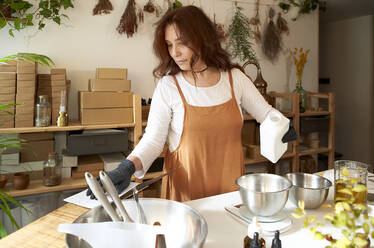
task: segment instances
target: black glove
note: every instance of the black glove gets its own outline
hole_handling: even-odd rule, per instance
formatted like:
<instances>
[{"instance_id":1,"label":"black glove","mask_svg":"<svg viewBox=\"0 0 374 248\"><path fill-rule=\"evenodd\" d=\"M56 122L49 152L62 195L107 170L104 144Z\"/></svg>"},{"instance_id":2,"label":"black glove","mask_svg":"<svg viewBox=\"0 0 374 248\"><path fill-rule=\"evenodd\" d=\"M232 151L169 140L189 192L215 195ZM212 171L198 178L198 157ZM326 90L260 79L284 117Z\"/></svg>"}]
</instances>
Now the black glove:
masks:
<instances>
[{"instance_id":1,"label":"black glove","mask_svg":"<svg viewBox=\"0 0 374 248\"><path fill-rule=\"evenodd\" d=\"M113 183L118 193L120 193L129 186L130 182L131 182L131 178L135 171L135 166L133 162L127 159L125 159L119 164L117 168L111 171L107 172L106 173ZM91 199L96 199L96 198L89 187L88 189L86 195L91 197L89 198ZM97 180L102 188L103 186L98 176Z\"/></svg>"},{"instance_id":2,"label":"black glove","mask_svg":"<svg viewBox=\"0 0 374 248\"><path fill-rule=\"evenodd\" d=\"M285 143L296 140L297 138L297 134L295 128L293 126L293 122L291 121L290 120L289 129L282 138L282 142Z\"/></svg>"}]
</instances>

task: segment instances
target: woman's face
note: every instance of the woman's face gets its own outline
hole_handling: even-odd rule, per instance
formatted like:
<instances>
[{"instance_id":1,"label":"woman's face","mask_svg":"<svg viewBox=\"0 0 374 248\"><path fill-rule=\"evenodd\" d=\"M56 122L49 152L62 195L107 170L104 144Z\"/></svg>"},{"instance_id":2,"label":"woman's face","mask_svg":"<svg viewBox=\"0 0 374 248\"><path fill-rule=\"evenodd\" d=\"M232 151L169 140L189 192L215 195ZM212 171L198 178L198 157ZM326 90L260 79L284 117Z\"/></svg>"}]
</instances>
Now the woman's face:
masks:
<instances>
[{"instance_id":1,"label":"woman's face","mask_svg":"<svg viewBox=\"0 0 374 248\"><path fill-rule=\"evenodd\" d=\"M168 49L170 55L178 66L179 66L181 70L186 71L192 70L191 69L190 62L194 54L193 50L186 46L180 38L178 34L178 29L176 25L170 24L166 26L165 31L165 41L167 45ZM206 66L204 64L200 59L194 64L194 70L197 70Z\"/></svg>"}]
</instances>

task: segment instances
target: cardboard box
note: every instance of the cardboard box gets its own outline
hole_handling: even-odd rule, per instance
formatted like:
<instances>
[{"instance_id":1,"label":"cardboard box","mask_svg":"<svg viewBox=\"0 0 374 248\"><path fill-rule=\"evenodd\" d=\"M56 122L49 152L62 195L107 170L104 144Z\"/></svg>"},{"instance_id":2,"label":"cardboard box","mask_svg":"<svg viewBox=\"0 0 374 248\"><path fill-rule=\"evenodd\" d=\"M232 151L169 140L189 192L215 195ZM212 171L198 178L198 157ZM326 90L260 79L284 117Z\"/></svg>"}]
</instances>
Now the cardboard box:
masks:
<instances>
[{"instance_id":1,"label":"cardboard box","mask_svg":"<svg viewBox=\"0 0 374 248\"><path fill-rule=\"evenodd\" d=\"M0 72L0 80L16 80L16 73L10 73L4 72Z\"/></svg>"},{"instance_id":2,"label":"cardboard box","mask_svg":"<svg viewBox=\"0 0 374 248\"><path fill-rule=\"evenodd\" d=\"M95 154L97 155L89 155L79 156L78 159L78 165L76 169L74 169L78 172L92 171L99 170L104 170L104 163L101 159L99 155Z\"/></svg>"},{"instance_id":3,"label":"cardboard box","mask_svg":"<svg viewBox=\"0 0 374 248\"><path fill-rule=\"evenodd\" d=\"M52 69L51 70L51 74L66 74L66 68L54 68Z\"/></svg>"},{"instance_id":4,"label":"cardboard box","mask_svg":"<svg viewBox=\"0 0 374 248\"><path fill-rule=\"evenodd\" d=\"M16 72L17 70L17 65L16 61L8 61L4 64L0 64L0 72Z\"/></svg>"},{"instance_id":5,"label":"cardboard box","mask_svg":"<svg viewBox=\"0 0 374 248\"><path fill-rule=\"evenodd\" d=\"M14 119L10 120L5 120L1 119L0 122L0 128L14 128L15 126L15 124Z\"/></svg>"},{"instance_id":6,"label":"cardboard box","mask_svg":"<svg viewBox=\"0 0 374 248\"><path fill-rule=\"evenodd\" d=\"M30 88L22 87L17 87L17 94L20 95L24 94L28 95L31 94L35 95L36 91L36 88L34 87L28 87Z\"/></svg>"},{"instance_id":7,"label":"cardboard box","mask_svg":"<svg viewBox=\"0 0 374 248\"><path fill-rule=\"evenodd\" d=\"M97 68L96 71L96 79L127 79L127 69L125 68Z\"/></svg>"},{"instance_id":8,"label":"cardboard box","mask_svg":"<svg viewBox=\"0 0 374 248\"><path fill-rule=\"evenodd\" d=\"M3 152L0 156L0 164L3 165L18 165L20 161L20 154L19 150L15 149L7 149L3 151Z\"/></svg>"},{"instance_id":9,"label":"cardboard box","mask_svg":"<svg viewBox=\"0 0 374 248\"><path fill-rule=\"evenodd\" d=\"M48 155L50 152L54 152L54 148L55 144L54 145L54 140L45 140L41 141L29 141L21 150L20 159L21 157L21 162L40 161L44 161L48 160Z\"/></svg>"},{"instance_id":10,"label":"cardboard box","mask_svg":"<svg viewBox=\"0 0 374 248\"><path fill-rule=\"evenodd\" d=\"M54 135L53 132L47 132L43 133L21 133L19 134L19 138L27 142L35 141L52 140L54 139Z\"/></svg>"},{"instance_id":11,"label":"cardboard box","mask_svg":"<svg viewBox=\"0 0 374 248\"><path fill-rule=\"evenodd\" d=\"M131 90L131 80L119 80L113 79L115 80L109 79L90 79L89 82L89 91L103 91L122 92L127 92Z\"/></svg>"},{"instance_id":12,"label":"cardboard box","mask_svg":"<svg viewBox=\"0 0 374 248\"><path fill-rule=\"evenodd\" d=\"M36 67L36 63L34 62L28 61L18 60L17 63L17 68L20 67L30 67L34 68Z\"/></svg>"},{"instance_id":13,"label":"cardboard box","mask_svg":"<svg viewBox=\"0 0 374 248\"><path fill-rule=\"evenodd\" d=\"M0 94L0 104L14 104L15 102L15 95L4 94Z\"/></svg>"},{"instance_id":14,"label":"cardboard box","mask_svg":"<svg viewBox=\"0 0 374 248\"><path fill-rule=\"evenodd\" d=\"M15 123L14 127L16 128L23 127L33 127L34 121L32 120L16 120L15 118Z\"/></svg>"},{"instance_id":15,"label":"cardboard box","mask_svg":"<svg viewBox=\"0 0 374 248\"><path fill-rule=\"evenodd\" d=\"M37 78L39 82L39 80L43 80L50 81L51 79L51 74L37 74Z\"/></svg>"},{"instance_id":16,"label":"cardboard box","mask_svg":"<svg viewBox=\"0 0 374 248\"><path fill-rule=\"evenodd\" d=\"M5 87L16 87L16 80L0 80L0 88Z\"/></svg>"},{"instance_id":17,"label":"cardboard box","mask_svg":"<svg viewBox=\"0 0 374 248\"><path fill-rule=\"evenodd\" d=\"M80 97L79 99L81 108L123 108L132 107L133 105L133 93L131 92L80 92Z\"/></svg>"},{"instance_id":18,"label":"cardboard box","mask_svg":"<svg viewBox=\"0 0 374 248\"><path fill-rule=\"evenodd\" d=\"M131 108L108 108L104 109L81 109L80 114L80 118L81 122L83 125L98 124L116 124L129 123L133 123L133 109Z\"/></svg>"},{"instance_id":19,"label":"cardboard box","mask_svg":"<svg viewBox=\"0 0 374 248\"><path fill-rule=\"evenodd\" d=\"M34 81L35 83L36 79L36 74L34 73L18 73L17 76L17 81Z\"/></svg>"},{"instance_id":20,"label":"cardboard box","mask_svg":"<svg viewBox=\"0 0 374 248\"><path fill-rule=\"evenodd\" d=\"M78 179L85 178L85 172L80 172L76 171L76 168L72 168L71 177L74 179ZM96 170L94 171L89 171L92 175L94 177L98 177L99 175L100 170Z\"/></svg>"},{"instance_id":21,"label":"cardboard box","mask_svg":"<svg viewBox=\"0 0 374 248\"><path fill-rule=\"evenodd\" d=\"M23 104L24 102L33 101L31 100L35 101L35 94L31 93L27 94L16 94L16 103L19 104Z\"/></svg>"},{"instance_id":22,"label":"cardboard box","mask_svg":"<svg viewBox=\"0 0 374 248\"><path fill-rule=\"evenodd\" d=\"M37 64L35 62L23 61L17 61L17 73L35 73L36 75L37 68Z\"/></svg>"},{"instance_id":23,"label":"cardboard box","mask_svg":"<svg viewBox=\"0 0 374 248\"><path fill-rule=\"evenodd\" d=\"M36 82L32 80L17 80L17 89L20 88L35 88L36 86Z\"/></svg>"},{"instance_id":24,"label":"cardboard box","mask_svg":"<svg viewBox=\"0 0 374 248\"><path fill-rule=\"evenodd\" d=\"M63 153L62 156L62 167L66 168L77 167L78 165L78 156L70 156Z\"/></svg>"},{"instance_id":25,"label":"cardboard box","mask_svg":"<svg viewBox=\"0 0 374 248\"><path fill-rule=\"evenodd\" d=\"M16 88L14 87L4 87L0 86L0 94L8 94L15 95L16 91Z\"/></svg>"},{"instance_id":26,"label":"cardboard box","mask_svg":"<svg viewBox=\"0 0 374 248\"><path fill-rule=\"evenodd\" d=\"M16 108L16 119L22 119L24 115L32 115L30 114L34 115L34 112L35 110L33 105L29 106L31 105L23 105L21 106L17 105Z\"/></svg>"},{"instance_id":27,"label":"cardboard box","mask_svg":"<svg viewBox=\"0 0 374 248\"><path fill-rule=\"evenodd\" d=\"M66 88L67 83L66 85L66 80L52 80L51 83L52 88L65 88L66 90L67 86Z\"/></svg>"},{"instance_id":28,"label":"cardboard box","mask_svg":"<svg viewBox=\"0 0 374 248\"><path fill-rule=\"evenodd\" d=\"M34 119L34 115L33 110L23 110L19 112L18 113L16 108L16 111L15 122L29 121L30 119L33 123Z\"/></svg>"},{"instance_id":29,"label":"cardboard box","mask_svg":"<svg viewBox=\"0 0 374 248\"><path fill-rule=\"evenodd\" d=\"M66 75L64 74L52 74L51 77L51 81L66 81Z\"/></svg>"}]
</instances>

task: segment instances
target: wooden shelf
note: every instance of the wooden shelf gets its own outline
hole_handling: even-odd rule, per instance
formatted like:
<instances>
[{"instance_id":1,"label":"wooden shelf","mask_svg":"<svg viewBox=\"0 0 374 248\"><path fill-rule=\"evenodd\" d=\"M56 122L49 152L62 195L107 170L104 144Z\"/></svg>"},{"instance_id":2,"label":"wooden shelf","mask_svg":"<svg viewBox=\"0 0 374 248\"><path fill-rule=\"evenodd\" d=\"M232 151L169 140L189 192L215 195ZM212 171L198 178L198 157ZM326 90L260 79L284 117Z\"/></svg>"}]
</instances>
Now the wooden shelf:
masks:
<instances>
[{"instance_id":1,"label":"wooden shelf","mask_svg":"<svg viewBox=\"0 0 374 248\"><path fill-rule=\"evenodd\" d=\"M118 124L112 124L90 125L83 125L79 123L81 122L76 121L74 122L70 122L68 126L60 127L56 126L40 127L33 127L11 128L0 128L0 132L1 134L12 133L22 133L43 132L53 132L66 131L83 130L98 129L119 128L130 127L134 127L135 125L134 123Z\"/></svg>"},{"instance_id":2,"label":"wooden shelf","mask_svg":"<svg viewBox=\"0 0 374 248\"><path fill-rule=\"evenodd\" d=\"M300 113L300 117L309 116L317 116L326 115L330 115L330 112L328 111L307 111L303 113Z\"/></svg>"},{"instance_id":3,"label":"wooden shelf","mask_svg":"<svg viewBox=\"0 0 374 248\"><path fill-rule=\"evenodd\" d=\"M326 153L331 151L331 149L326 147L321 147L317 149L316 149L311 148L311 149L304 150L299 152L299 157L302 156L311 155L321 153Z\"/></svg>"},{"instance_id":4,"label":"wooden shelf","mask_svg":"<svg viewBox=\"0 0 374 248\"><path fill-rule=\"evenodd\" d=\"M27 189L21 190L17 190L12 187L5 187L4 192L13 197L17 197L44 193L61 191L68 190L79 189L83 189L87 187L85 179L75 179L69 178L67 179L63 179L60 185L50 187L44 186L42 180L37 180L31 181ZM164 172L156 172L146 173L142 180L151 179L160 175ZM138 181L134 176L132 181Z\"/></svg>"},{"instance_id":5,"label":"wooden shelf","mask_svg":"<svg viewBox=\"0 0 374 248\"><path fill-rule=\"evenodd\" d=\"M254 159L245 158L244 160L244 164L246 165L248 164L252 164L264 162L270 161L269 160L262 156L260 158ZM292 153L286 153L279 159L286 159L294 157L294 154Z\"/></svg>"}]
</instances>

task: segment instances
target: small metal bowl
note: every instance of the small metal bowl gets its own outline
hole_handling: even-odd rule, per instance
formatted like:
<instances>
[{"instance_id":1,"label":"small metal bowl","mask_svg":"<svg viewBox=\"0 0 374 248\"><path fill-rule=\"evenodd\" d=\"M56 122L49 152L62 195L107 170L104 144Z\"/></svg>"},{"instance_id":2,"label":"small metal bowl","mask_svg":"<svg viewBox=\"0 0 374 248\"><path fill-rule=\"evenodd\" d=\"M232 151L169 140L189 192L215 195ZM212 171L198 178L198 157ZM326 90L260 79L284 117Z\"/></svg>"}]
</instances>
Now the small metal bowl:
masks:
<instances>
[{"instance_id":1,"label":"small metal bowl","mask_svg":"<svg viewBox=\"0 0 374 248\"><path fill-rule=\"evenodd\" d=\"M241 176L236 180L242 200L245 205L252 214L256 216L261 216L265 217L274 215L280 212L284 207L287 201L288 197L289 190L292 186L292 182L284 177L273 174L259 173L255 173Z\"/></svg>"},{"instance_id":2,"label":"small metal bowl","mask_svg":"<svg viewBox=\"0 0 374 248\"><path fill-rule=\"evenodd\" d=\"M292 203L296 206L298 206L298 201L304 201L305 205L305 209L315 209L320 207L325 201L329 193L329 189L332 185L331 181L321 176L316 175L312 174L302 173L289 173L284 176L292 182L293 186L291 190L290 189L290 194L289 198Z\"/></svg>"}]
</instances>

